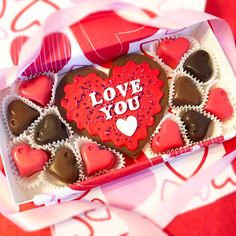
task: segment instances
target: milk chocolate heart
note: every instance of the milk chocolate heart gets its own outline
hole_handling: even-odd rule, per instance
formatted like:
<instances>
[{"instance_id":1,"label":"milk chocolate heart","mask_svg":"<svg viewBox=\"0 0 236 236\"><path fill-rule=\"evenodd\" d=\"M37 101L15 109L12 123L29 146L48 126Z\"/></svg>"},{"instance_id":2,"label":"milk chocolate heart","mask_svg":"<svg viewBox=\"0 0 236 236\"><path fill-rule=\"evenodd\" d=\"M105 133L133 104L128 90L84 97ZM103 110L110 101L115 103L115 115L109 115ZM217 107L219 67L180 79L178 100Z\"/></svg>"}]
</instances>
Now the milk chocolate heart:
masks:
<instances>
[{"instance_id":1,"label":"milk chocolate heart","mask_svg":"<svg viewBox=\"0 0 236 236\"><path fill-rule=\"evenodd\" d=\"M15 146L11 152L12 157L18 169L21 176L30 176L35 173L43 169L44 164L45 165L49 158L49 154L43 150L39 150L31 148L28 144L20 144Z\"/></svg>"},{"instance_id":2,"label":"milk chocolate heart","mask_svg":"<svg viewBox=\"0 0 236 236\"><path fill-rule=\"evenodd\" d=\"M163 70L156 62L147 57L140 54L132 54L120 58L113 63L108 75L92 67L87 67L76 70L69 73L61 80L56 93L56 103L63 118L68 121L76 132L80 135L89 137L112 148L124 153L128 156L132 157L136 157L142 149L155 129L163 115L168 99L168 82ZM124 123L129 124L124 127Z\"/></svg>"},{"instance_id":3,"label":"milk chocolate heart","mask_svg":"<svg viewBox=\"0 0 236 236\"><path fill-rule=\"evenodd\" d=\"M169 119L167 120L165 120L161 125L160 131L153 138L151 146L153 151L157 153L163 152L183 146L183 141L182 139L180 130L177 124L173 120Z\"/></svg>"},{"instance_id":4,"label":"milk chocolate heart","mask_svg":"<svg viewBox=\"0 0 236 236\"><path fill-rule=\"evenodd\" d=\"M61 147L56 153L52 161L52 162L47 169L49 172L50 173L55 176L61 181L65 183L72 183L76 182L79 176L79 169L77 163L76 158L72 150L66 147Z\"/></svg>"},{"instance_id":5,"label":"milk chocolate heart","mask_svg":"<svg viewBox=\"0 0 236 236\"><path fill-rule=\"evenodd\" d=\"M95 173L105 169L110 169L113 167L115 160L114 154L111 151L107 150L100 149L98 145L94 143L87 143L83 145L81 149L81 154L86 167L86 171L88 175L90 175L95 174Z\"/></svg>"},{"instance_id":6,"label":"milk chocolate heart","mask_svg":"<svg viewBox=\"0 0 236 236\"><path fill-rule=\"evenodd\" d=\"M53 84L51 79L49 77L41 75L32 79L22 82L19 88L19 94L22 96L27 98L40 105L45 106L47 105L51 97L52 84Z\"/></svg>"},{"instance_id":7,"label":"milk chocolate heart","mask_svg":"<svg viewBox=\"0 0 236 236\"><path fill-rule=\"evenodd\" d=\"M202 97L200 92L194 83L191 79L185 76L181 76L183 77L179 77L175 82L175 85L174 90L175 90L173 98L173 105L177 106L192 105L200 105L202 101Z\"/></svg>"},{"instance_id":8,"label":"milk chocolate heart","mask_svg":"<svg viewBox=\"0 0 236 236\"><path fill-rule=\"evenodd\" d=\"M233 108L231 104L230 103L227 92L224 89L220 88L215 88L210 91L208 100L206 105L205 106L205 110L213 114L223 121L231 117L233 113Z\"/></svg>"},{"instance_id":9,"label":"milk chocolate heart","mask_svg":"<svg viewBox=\"0 0 236 236\"><path fill-rule=\"evenodd\" d=\"M56 115L52 114L45 116L43 119L36 128L34 138L36 143L40 145L42 145L54 142L54 141L63 140L67 139L68 137L66 127Z\"/></svg>"},{"instance_id":10,"label":"milk chocolate heart","mask_svg":"<svg viewBox=\"0 0 236 236\"><path fill-rule=\"evenodd\" d=\"M157 51L157 55L161 58L164 63L173 69L175 69L179 63L184 54L189 50L190 44L188 40L186 38L180 37L181 38L173 39L166 39L160 42Z\"/></svg>"},{"instance_id":11,"label":"milk chocolate heart","mask_svg":"<svg viewBox=\"0 0 236 236\"><path fill-rule=\"evenodd\" d=\"M203 50L199 50L190 55L184 63L183 68L192 75L202 82L207 82L211 77L213 73L212 62L212 61L209 54L205 51Z\"/></svg>"},{"instance_id":12,"label":"milk chocolate heart","mask_svg":"<svg viewBox=\"0 0 236 236\"><path fill-rule=\"evenodd\" d=\"M8 124L9 128L13 134L17 136L24 132L31 123L35 120L36 120L39 115L39 112L27 105L22 101L20 100L15 100L11 102L10 102L7 109L7 116Z\"/></svg>"},{"instance_id":13,"label":"milk chocolate heart","mask_svg":"<svg viewBox=\"0 0 236 236\"><path fill-rule=\"evenodd\" d=\"M207 133L209 126L211 122L211 119L208 118L202 114L196 111L190 110L188 111L186 111L182 116L182 120L183 120L187 130L188 135L191 140L196 142L204 139Z\"/></svg>"}]
</instances>

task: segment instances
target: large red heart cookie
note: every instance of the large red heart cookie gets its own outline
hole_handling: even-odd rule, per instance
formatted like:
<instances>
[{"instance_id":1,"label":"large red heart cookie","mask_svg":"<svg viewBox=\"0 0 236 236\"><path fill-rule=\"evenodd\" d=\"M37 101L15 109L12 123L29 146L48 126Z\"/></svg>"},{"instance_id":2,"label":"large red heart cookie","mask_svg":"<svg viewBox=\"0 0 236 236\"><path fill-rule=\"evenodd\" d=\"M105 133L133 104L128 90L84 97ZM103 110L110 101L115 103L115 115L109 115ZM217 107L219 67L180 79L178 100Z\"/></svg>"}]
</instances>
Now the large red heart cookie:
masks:
<instances>
[{"instance_id":1,"label":"large red heart cookie","mask_svg":"<svg viewBox=\"0 0 236 236\"><path fill-rule=\"evenodd\" d=\"M108 150L103 150L99 148L97 144L93 143L87 143L83 145L81 149L81 154L86 167L86 171L88 175L91 175L102 170L106 169L110 169L112 168L114 164L115 158L112 152Z\"/></svg>"},{"instance_id":2,"label":"large red heart cookie","mask_svg":"<svg viewBox=\"0 0 236 236\"><path fill-rule=\"evenodd\" d=\"M56 102L63 117L70 122L75 131L82 135L90 137L101 143L101 142L130 156L135 156L140 152L162 117L167 102L168 92L168 85L166 76L160 66L152 60L140 54L135 54L122 57L115 61L111 68L108 77L106 74L91 67L82 68L69 73L63 78L58 87L56 95Z\"/></svg>"},{"instance_id":3,"label":"large red heart cookie","mask_svg":"<svg viewBox=\"0 0 236 236\"><path fill-rule=\"evenodd\" d=\"M31 148L28 144L20 144L16 146L12 150L11 154L14 161L19 171L21 176L30 176L35 173L43 169L43 167L48 160L49 158L48 153L44 152L46 151Z\"/></svg>"}]
</instances>

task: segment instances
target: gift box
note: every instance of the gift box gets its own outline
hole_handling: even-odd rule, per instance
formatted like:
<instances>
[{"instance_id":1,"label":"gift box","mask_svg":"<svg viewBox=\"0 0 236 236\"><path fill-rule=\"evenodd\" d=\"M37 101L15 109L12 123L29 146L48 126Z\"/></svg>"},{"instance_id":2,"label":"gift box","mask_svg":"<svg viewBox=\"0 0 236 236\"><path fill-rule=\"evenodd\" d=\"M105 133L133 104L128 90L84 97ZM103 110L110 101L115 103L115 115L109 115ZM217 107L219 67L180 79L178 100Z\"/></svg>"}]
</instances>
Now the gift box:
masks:
<instances>
[{"instance_id":1,"label":"gift box","mask_svg":"<svg viewBox=\"0 0 236 236\"><path fill-rule=\"evenodd\" d=\"M114 12L110 11L93 14L80 22L71 26L63 32L54 33L44 38L41 51L39 55L36 59L22 74L21 79L32 79L36 75L45 75L44 72L51 72L56 89L57 85L57 79L60 81L64 74L73 69L93 64L99 65L101 70L105 70L111 66L111 62L118 57L136 52L140 52L148 57L158 61L162 65L163 62L157 58L156 51L158 44L164 39L172 39L178 37L194 38L214 59L214 68L217 72L216 76L220 81L212 81L208 84L209 88L214 88L216 82L228 92L232 106L234 107L234 103L233 92L236 86L233 71L225 55L208 22L199 23L177 31L173 31L160 29L139 25L135 23L128 23ZM133 159L124 155L120 158L121 162L120 167L112 171L88 178L83 179L79 182L65 187L58 186L52 181L47 184L48 177L43 176L40 183L36 180L23 179L16 178L17 169L14 169L9 152L13 149L14 145L24 143L28 136L28 134L21 138L12 137L14 140L13 144L8 145L11 134L6 127L6 111L2 108L3 117L0 125L2 137L1 140L1 154L3 158L6 173L14 199L18 203L29 201L43 193L51 194L55 194L56 198L68 197L78 191L84 191L116 179L158 164L169 161L177 157L214 143L218 143L231 138L235 136L235 116L228 123L222 127L221 124L216 124L217 128L214 135L200 143L191 145L189 144L184 148L178 149L158 155L150 151L150 143L145 146L137 158ZM13 41L11 49L12 60L14 64L18 64L18 58L20 50L23 44L27 42L27 37L22 38L17 38ZM19 85L23 82L18 80L9 88L2 90L0 95L6 107L10 103L5 101L4 97L16 92ZM99 28L104 28L104 31L94 31L94 24ZM162 66L167 73L172 73L168 67ZM200 48L195 41L193 47ZM87 36L94 41L85 40ZM51 150L47 147L43 147L46 151ZM48 114L55 113L52 111L48 111ZM29 138L32 132L29 129ZM28 104L33 107L34 105Z\"/></svg>"}]
</instances>

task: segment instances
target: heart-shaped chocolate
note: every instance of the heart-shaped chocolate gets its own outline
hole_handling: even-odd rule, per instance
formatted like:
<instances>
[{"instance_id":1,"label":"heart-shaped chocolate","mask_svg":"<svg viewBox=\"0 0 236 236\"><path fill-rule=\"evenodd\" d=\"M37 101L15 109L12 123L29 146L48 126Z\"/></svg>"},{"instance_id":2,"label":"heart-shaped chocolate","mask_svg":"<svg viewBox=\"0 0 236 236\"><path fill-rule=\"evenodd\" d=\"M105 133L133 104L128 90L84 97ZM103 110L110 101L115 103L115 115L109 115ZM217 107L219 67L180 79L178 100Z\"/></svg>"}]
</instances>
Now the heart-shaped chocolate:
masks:
<instances>
[{"instance_id":1,"label":"heart-shaped chocolate","mask_svg":"<svg viewBox=\"0 0 236 236\"><path fill-rule=\"evenodd\" d=\"M188 40L186 38L180 37L181 38L171 39L166 39L160 42L158 47L157 50L157 55L161 58L164 63L173 69L175 69L179 63L184 54L189 50L190 44Z\"/></svg>"},{"instance_id":2,"label":"heart-shaped chocolate","mask_svg":"<svg viewBox=\"0 0 236 236\"><path fill-rule=\"evenodd\" d=\"M48 153L42 150L35 149L31 148L28 144L20 144L15 146L11 152L12 157L18 169L21 176L30 176L35 173L42 170L44 165L45 165L49 158L49 157Z\"/></svg>"},{"instance_id":3,"label":"heart-shaped chocolate","mask_svg":"<svg viewBox=\"0 0 236 236\"><path fill-rule=\"evenodd\" d=\"M184 63L183 68L192 75L202 82L207 82L211 77L213 73L212 62L209 53L203 50L199 50L190 55Z\"/></svg>"},{"instance_id":4,"label":"heart-shaped chocolate","mask_svg":"<svg viewBox=\"0 0 236 236\"><path fill-rule=\"evenodd\" d=\"M200 105L202 101L202 97L200 92L194 83L191 79L185 76L183 76L176 79L175 83L174 91L175 90L173 97L173 105L177 106L192 105Z\"/></svg>"},{"instance_id":5,"label":"heart-shaped chocolate","mask_svg":"<svg viewBox=\"0 0 236 236\"><path fill-rule=\"evenodd\" d=\"M36 120L39 115L39 112L27 105L22 101L20 100L15 100L11 102L10 102L7 109L7 116L8 124L9 128L13 134L17 136L24 132L31 123L35 120Z\"/></svg>"},{"instance_id":6,"label":"heart-shaped chocolate","mask_svg":"<svg viewBox=\"0 0 236 236\"><path fill-rule=\"evenodd\" d=\"M215 88L210 91L208 100L206 105L205 106L205 110L213 114L218 117L222 121L227 119L231 117L233 113L233 108L231 104L230 103L227 92L224 89L220 88Z\"/></svg>"},{"instance_id":7,"label":"heart-shaped chocolate","mask_svg":"<svg viewBox=\"0 0 236 236\"><path fill-rule=\"evenodd\" d=\"M105 169L110 169L113 167L115 160L114 154L110 151L101 149L97 144L93 143L87 143L83 145L81 149L81 155L85 164L87 174L90 175L95 174L95 173Z\"/></svg>"},{"instance_id":8,"label":"heart-shaped chocolate","mask_svg":"<svg viewBox=\"0 0 236 236\"><path fill-rule=\"evenodd\" d=\"M170 119L166 119L161 125L159 133L156 134L153 139L152 142L151 146L153 151L157 153L164 152L165 152L169 150L183 146L183 141L182 139L180 130L177 124L172 120Z\"/></svg>"},{"instance_id":9,"label":"heart-shaped chocolate","mask_svg":"<svg viewBox=\"0 0 236 236\"><path fill-rule=\"evenodd\" d=\"M76 132L80 135L89 137L95 140L121 152L131 157L136 157L142 149L155 129L162 117L168 100L168 82L165 74L162 68L154 61L147 57L140 54L132 54L120 58L113 63L108 75L92 67L87 67L76 70L69 73L61 80L56 93L56 103L63 118L68 121Z\"/></svg>"},{"instance_id":10,"label":"heart-shaped chocolate","mask_svg":"<svg viewBox=\"0 0 236 236\"><path fill-rule=\"evenodd\" d=\"M72 150L66 147L61 147L56 153L50 165L49 165L47 169L51 174L55 176L61 181L65 183L71 184L77 181L77 180L79 176L79 169L77 163L76 158Z\"/></svg>"},{"instance_id":11,"label":"heart-shaped chocolate","mask_svg":"<svg viewBox=\"0 0 236 236\"><path fill-rule=\"evenodd\" d=\"M53 84L51 79L49 77L41 75L32 79L25 81L22 82L19 88L19 94L22 96L27 98L40 105L45 106L47 105L51 97L52 84Z\"/></svg>"},{"instance_id":12,"label":"heart-shaped chocolate","mask_svg":"<svg viewBox=\"0 0 236 236\"><path fill-rule=\"evenodd\" d=\"M34 139L37 144L42 145L54 142L55 141L68 139L67 131L66 127L56 115L52 114L49 115L45 116L36 128L35 131Z\"/></svg>"},{"instance_id":13,"label":"heart-shaped chocolate","mask_svg":"<svg viewBox=\"0 0 236 236\"><path fill-rule=\"evenodd\" d=\"M211 122L211 119L208 118L202 114L196 111L192 110L187 110L182 116L182 120L183 120L185 125L186 125L187 132L190 139L195 142L203 140L206 136L209 126Z\"/></svg>"}]
</instances>

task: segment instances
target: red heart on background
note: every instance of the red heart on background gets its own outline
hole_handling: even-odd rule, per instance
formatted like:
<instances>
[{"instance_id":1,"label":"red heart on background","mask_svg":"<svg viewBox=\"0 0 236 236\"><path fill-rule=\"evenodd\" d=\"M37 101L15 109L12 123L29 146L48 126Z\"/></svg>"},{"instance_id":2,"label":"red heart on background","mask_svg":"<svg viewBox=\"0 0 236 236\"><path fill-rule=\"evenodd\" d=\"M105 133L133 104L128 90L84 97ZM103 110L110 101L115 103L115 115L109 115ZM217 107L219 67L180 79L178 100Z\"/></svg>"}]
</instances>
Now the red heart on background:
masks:
<instances>
[{"instance_id":1,"label":"red heart on background","mask_svg":"<svg viewBox=\"0 0 236 236\"><path fill-rule=\"evenodd\" d=\"M43 169L43 167L48 160L48 155L45 151L31 148L29 145L25 144L20 144L16 146L12 150L11 154L14 161L19 171L21 176L30 176L35 173Z\"/></svg>"},{"instance_id":2,"label":"red heart on background","mask_svg":"<svg viewBox=\"0 0 236 236\"><path fill-rule=\"evenodd\" d=\"M127 53L129 49L129 44L136 41L146 38L156 33L158 29L144 26L134 23L125 20L110 10L105 12L101 12L90 15L81 21L75 24L70 27L78 43L82 49L86 57L92 62L96 64L103 65L111 61L111 60ZM154 15L149 12L152 17Z\"/></svg>"},{"instance_id":3,"label":"red heart on background","mask_svg":"<svg viewBox=\"0 0 236 236\"><path fill-rule=\"evenodd\" d=\"M32 27L33 26L39 26L48 15L54 11L59 9L59 7L54 3L49 0L33 0L32 2L27 5L16 15L11 24L11 30L14 32L18 32L26 30ZM28 23L24 24L26 25L20 26L18 21L22 20L22 18L28 19L27 21L23 21ZM51 12L46 12L48 11L49 8ZM29 24L29 20L32 20Z\"/></svg>"},{"instance_id":4,"label":"red heart on background","mask_svg":"<svg viewBox=\"0 0 236 236\"><path fill-rule=\"evenodd\" d=\"M180 172L172 166L169 162L165 162L165 164L170 171L175 175L184 181L185 181L190 177L198 173L200 169L201 169L207 158L208 154L209 147L205 147L204 153L201 159L200 160L199 164L194 168L191 174L187 177L183 175L184 174Z\"/></svg>"},{"instance_id":5,"label":"red heart on background","mask_svg":"<svg viewBox=\"0 0 236 236\"><path fill-rule=\"evenodd\" d=\"M85 212L84 213L85 217L89 219L89 220L96 221L101 221L110 220L111 218L111 214L109 209L107 208L103 210L102 211L101 213L101 209L97 209L97 210L95 209L89 210ZM101 199L95 198L91 200L91 202L95 202L99 203L103 205L106 205ZM98 210L98 213L95 212Z\"/></svg>"},{"instance_id":6,"label":"red heart on background","mask_svg":"<svg viewBox=\"0 0 236 236\"><path fill-rule=\"evenodd\" d=\"M91 175L101 170L106 169L110 169L113 167L115 159L113 154L111 151L107 150L100 149L98 145L94 143L87 143L83 145L81 149L81 154L86 167L87 173L89 175Z\"/></svg>"},{"instance_id":7,"label":"red heart on background","mask_svg":"<svg viewBox=\"0 0 236 236\"><path fill-rule=\"evenodd\" d=\"M3 17L4 13L5 13L6 5L6 0L2 0L0 6L0 18Z\"/></svg>"},{"instance_id":8,"label":"red heart on background","mask_svg":"<svg viewBox=\"0 0 236 236\"><path fill-rule=\"evenodd\" d=\"M71 57L71 46L70 42L68 38L65 34L61 33L53 33L44 38L39 56L36 59L25 71L22 75L29 76L40 72L51 71L57 72L61 70L67 63ZM11 57L14 65L18 65L19 54L23 44L27 41L28 37L26 36L19 36L14 39L11 44Z\"/></svg>"}]
</instances>

